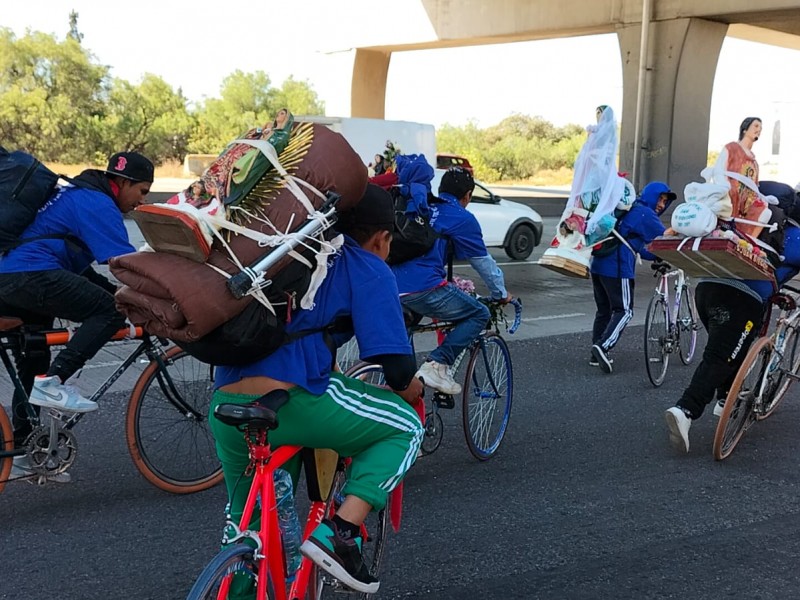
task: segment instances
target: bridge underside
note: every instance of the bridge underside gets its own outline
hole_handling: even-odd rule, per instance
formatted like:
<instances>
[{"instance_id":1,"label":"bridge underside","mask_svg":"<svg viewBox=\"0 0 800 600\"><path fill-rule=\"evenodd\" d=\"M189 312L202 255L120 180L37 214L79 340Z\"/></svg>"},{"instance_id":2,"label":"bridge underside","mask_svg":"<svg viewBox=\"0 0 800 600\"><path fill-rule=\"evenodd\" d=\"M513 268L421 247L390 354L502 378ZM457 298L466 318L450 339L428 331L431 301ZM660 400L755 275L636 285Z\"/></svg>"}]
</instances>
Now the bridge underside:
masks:
<instances>
[{"instance_id":1,"label":"bridge underside","mask_svg":"<svg viewBox=\"0 0 800 600\"><path fill-rule=\"evenodd\" d=\"M646 69L640 69L640 47L642 27L642 0L540 0L534 3L524 0L496 0L491 3L474 0L421 0L428 30L399 40L403 27L388 30L380 45L366 44L356 48L351 93L351 115L358 117L384 118L386 85L391 57L393 52L504 43L617 32L623 65L623 99L620 169L636 173L635 186L654 179L666 180L677 190L696 177L706 162L712 90L719 53L726 35L800 50L800 11L795 0L653 0L648 31ZM644 102L638 103L639 73L644 72ZM635 135L637 112L641 123L637 141Z\"/></svg>"}]
</instances>

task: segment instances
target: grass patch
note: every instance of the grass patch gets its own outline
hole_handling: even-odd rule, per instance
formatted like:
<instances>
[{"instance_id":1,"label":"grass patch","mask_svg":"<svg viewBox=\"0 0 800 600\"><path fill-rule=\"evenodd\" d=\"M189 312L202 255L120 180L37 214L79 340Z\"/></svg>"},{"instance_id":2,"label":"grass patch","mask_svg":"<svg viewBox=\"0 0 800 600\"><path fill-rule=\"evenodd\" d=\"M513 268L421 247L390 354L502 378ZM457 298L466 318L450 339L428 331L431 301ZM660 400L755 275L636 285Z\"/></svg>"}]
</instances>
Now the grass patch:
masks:
<instances>
[{"instance_id":1,"label":"grass patch","mask_svg":"<svg viewBox=\"0 0 800 600\"><path fill-rule=\"evenodd\" d=\"M523 180L507 180L495 182L501 185L525 185L537 187L544 187L570 185L572 182L574 171L570 168L562 167L555 170L542 170L538 172L533 177Z\"/></svg>"}]
</instances>

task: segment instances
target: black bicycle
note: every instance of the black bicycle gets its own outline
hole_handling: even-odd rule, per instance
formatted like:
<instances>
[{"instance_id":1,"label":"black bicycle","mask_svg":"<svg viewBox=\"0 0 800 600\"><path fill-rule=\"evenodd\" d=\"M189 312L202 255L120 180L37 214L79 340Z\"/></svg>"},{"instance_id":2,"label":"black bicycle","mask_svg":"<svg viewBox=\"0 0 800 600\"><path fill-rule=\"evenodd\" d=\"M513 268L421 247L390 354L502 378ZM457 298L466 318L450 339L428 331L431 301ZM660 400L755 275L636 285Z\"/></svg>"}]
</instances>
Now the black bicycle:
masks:
<instances>
[{"instance_id":1,"label":"black bicycle","mask_svg":"<svg viewBox=\"0 0 800 600\"><path fill-rule=\"evenodd\" d=\"M135 466L148 481L160 489L177 494L188 494L209 488L222 480L222 471L216 453L207 418L213 388L214 370L162 339L154 339L140 328L120 330L112 339L112 343L132 337L140 342L90 398L96 402L126 370L144 356L149 361L132 389L126 412L126 430L127 444ZM65 472L76 460L78 445L73 429L84 415L44 408L38 416L30 404L25 405L33 430L22 447L15 449L11 424L5 410L0 404L0 492L9 479L14 457L28 455L30 475L18 478L46 483L48 477ZM40 347L51 347L66 344L72 332L67 328L39 331L27 328L21 319L0 317L0 358L17 393L27 396L12 361L13 353Z\"/></svg>"}]
</instances>

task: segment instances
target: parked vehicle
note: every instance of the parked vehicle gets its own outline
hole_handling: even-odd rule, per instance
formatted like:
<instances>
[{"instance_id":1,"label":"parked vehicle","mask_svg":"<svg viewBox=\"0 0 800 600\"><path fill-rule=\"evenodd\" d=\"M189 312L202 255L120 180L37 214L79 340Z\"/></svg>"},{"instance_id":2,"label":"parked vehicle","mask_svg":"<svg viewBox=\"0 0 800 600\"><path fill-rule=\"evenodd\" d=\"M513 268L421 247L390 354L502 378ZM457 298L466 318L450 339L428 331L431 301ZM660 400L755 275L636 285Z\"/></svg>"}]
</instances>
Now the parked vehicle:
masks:
<instances>
[{"instance_id":1,"label":"parked vehicle","mask_svg":"<svg viewBox=\"0 0 800 600\"><path fill-rule=\"evenodd\" d=\"M476 216L481 228L486 246L503 248L510 258L516 260L524 260L528 258L535 247L541 243L543 228L542 217L536 211L524 204L507 200L494 193L482 182L476 180L472 200L466 208ZM441 178L445 171L444 169L436 169L432 183L432 193L437 194Z\"/></svg>"},{"instance_id":2,"label":"parked vehicle","mask_svg":"<svg viewBox=\"0 0 800 600\"><path fill-rule=\"evenodd\" d=\"M444 154L438 153L436 156L436 168L443 169L447 169L454 166L458 166L462 167L474 175L474 171L472 166L467 158L462 156L450 154Z\"/></svg>"}]
</instances>

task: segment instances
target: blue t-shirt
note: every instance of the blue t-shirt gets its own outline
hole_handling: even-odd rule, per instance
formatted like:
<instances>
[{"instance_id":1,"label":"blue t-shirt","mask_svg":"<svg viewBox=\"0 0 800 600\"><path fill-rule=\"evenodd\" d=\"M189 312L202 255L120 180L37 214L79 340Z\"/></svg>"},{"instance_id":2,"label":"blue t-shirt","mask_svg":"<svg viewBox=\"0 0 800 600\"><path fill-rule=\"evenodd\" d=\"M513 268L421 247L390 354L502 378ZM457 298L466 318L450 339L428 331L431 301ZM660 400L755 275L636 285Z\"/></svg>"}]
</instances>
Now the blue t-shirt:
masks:
<instances>
[{"instance_id":1,"label":"blue t-shirt","mask_svg":"<svg viewBox=\"0 0 800 600\"><path fill-rule=\"evenodd\" d=\"M448 239L452 242L455 258L461 260L485 256L489 254L484 242L479 224L475 216L460 205L455 197L444 192L440 197L441 202L429 204L431 214L430 223L435 230L447 237L437 239L432 249L422 256L391 267L397 280L397 286L401 294L425 291L443 284L446 279L446 256Z\"/></svg>"},{"instance_id":2,"label":"blue t-shirt","mask_svg":"<svg viewBox=\"0 0 800 600\"><path fill-rule=\"evenodd\" d=\"M395 280L387 264L379 257L361 248L355 241L345 235L345 242L340 251L329 260L327 275L316 294L314 309L298 310L286 328L288 333L325 327L339 317L351 316L362 359L385 354L411 355L411 351ZM281 347L268 357L244 367L217 367L215 385L219 388L247 377L264 376L298 385L313 394L322 394L328 385L333 358L321 332L308 335ZM353 335L336 336L335 341L339 346Z\"/></svg>"},{"instance_id":3,"label":"blue t-shirt","mask_svg":"<svg viewBox=\"0 0 800 600\"><path fill-rule=\"evenodd\" d=\"M0 261L0 273L30 272L52 270L65 270L80 274L95 261L105 263L112 257L134 252L135 248L130 244L122 215L112 198L100 191L70 186L61 188L38 212L33 222L22 234L21 239L50 235L70 235L81 240L88 249L80 249L62 239L42 239L23 244L9 251Z\"/></svg>"}]
</instances>

